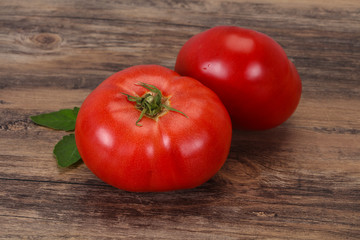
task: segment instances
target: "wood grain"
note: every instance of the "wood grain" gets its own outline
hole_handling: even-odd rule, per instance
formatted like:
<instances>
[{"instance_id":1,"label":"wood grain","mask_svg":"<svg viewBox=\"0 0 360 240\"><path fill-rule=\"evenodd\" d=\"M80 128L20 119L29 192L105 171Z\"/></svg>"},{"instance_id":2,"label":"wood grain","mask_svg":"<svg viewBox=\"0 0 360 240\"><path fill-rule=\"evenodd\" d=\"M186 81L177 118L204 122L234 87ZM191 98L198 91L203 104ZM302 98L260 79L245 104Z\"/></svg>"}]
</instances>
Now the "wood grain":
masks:
<instances>
[{"instance_id":1,"label":"wood grain","mask_svg":"<svg viewBox=\"0 0 360 240\"><path fill-rule=\"evenodd\" d=\"M359 78L360 60L360 3L354 0L338 1L311 1L259 0L253 1L203 0L133 1L37 0L31 1L1 0L0 8L0 239L358 239L360 235L360 86ZM210 27L223 24L236 25L254 29L268 34L281 44L298 69L303 81L303 95L296 113L286 122L277 128L261 132L234 131L231 149L227 162L218 174L208 182L195 189L165 193L129 193L111 187L99 180L81 163L68 169L58 168L52 154L53 145L64 135L61 131L53 131L33 124L29 119L30 115L79 106L92 89L112 73L136 64L157 64L173 68L178 50L189 37Z\"/></svg>"}]
</instances>

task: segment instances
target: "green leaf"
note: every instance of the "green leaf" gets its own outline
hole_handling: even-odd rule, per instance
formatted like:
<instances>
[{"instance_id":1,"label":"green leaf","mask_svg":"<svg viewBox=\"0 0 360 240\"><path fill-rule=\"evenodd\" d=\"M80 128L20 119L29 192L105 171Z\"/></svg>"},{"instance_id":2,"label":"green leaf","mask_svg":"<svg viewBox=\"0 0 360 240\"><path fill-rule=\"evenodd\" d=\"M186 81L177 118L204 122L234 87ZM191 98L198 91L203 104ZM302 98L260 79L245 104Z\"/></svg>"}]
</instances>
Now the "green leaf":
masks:
<instances>
[{"instance_id":1,"label":"green leaf","mask_svg":"<svg viewBox=\"0 0 360 240\"><path fill-rule=\"evenodd\" d=\"M73 110L75 117L75 121L76 119L76 118L80 109L79 107L74 107Z\"/></svg>"},{"instance_id":2,"label":"green leaf","mask_svg":"<svg viewBox=\"0 0 360 240\"><path fill-rule=\"evenodd\" d=\"M70 134L63 137L63 139L58 142L55 146L53 152L57 160L59 166L63 167L67 167L77 162L81 159L81 157L78 151L75 140L75 136L74 134Z\"/></svg>"},{"instance_id":3,"label":"green leaf","mask_svg":"<svg viewBox=\"0 0 360 240\"><path fill-rule=\"evenodd\" d=\"M75 125L78 112L79 112L79 108L75 107L74 109L63 109L59 111L33 116L30 117L32 121L42 126L48 127L53 129L60 130L71 131L75 129Z\"/></svg>"}]
</instances>

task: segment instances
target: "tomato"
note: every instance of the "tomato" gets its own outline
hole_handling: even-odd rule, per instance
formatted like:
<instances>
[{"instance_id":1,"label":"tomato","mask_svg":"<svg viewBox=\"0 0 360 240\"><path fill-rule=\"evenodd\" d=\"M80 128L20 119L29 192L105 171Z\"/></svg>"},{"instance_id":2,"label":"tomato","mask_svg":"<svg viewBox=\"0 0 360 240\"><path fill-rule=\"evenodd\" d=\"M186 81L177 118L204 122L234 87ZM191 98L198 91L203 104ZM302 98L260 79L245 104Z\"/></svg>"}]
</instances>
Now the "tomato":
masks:
<instances>
[{"instance_id":1,"label":"tomato","mask_svg":"<svg viewBox=\"0 0 360 240\"><path fill-rule=\"evenodd\" d=\"M275 127L287 120L294 112L299 102L301 94L301 81L294 64L290 62L281 46L268 36L259 32L234 26L218 26L198 34L189 39L183 46L178 54L175 67L175 71L184 76L189 76L198 80L216 92L226 107L231 117L234 128L246 130L263 130Z\"/></svg>"},{"instance_id":2,"label":"tomato","mask_svg":"<svg viewBox=\"0 0 360 240\"><path fill-rule=\"evenodd\" d=\"M87 166L94 174L107 183L123 190L139 192L160 191L167 191L191 188L198 186L210 179L223 165L228 155L230 147L232 130L231 122L228 112L216 94L196 80L189 77L184 77L167 68L155 65L139 65L118 72L108 78L89 94L83 103L78 114L75 129L75 138L80 155Z\"/></svg>"}]
</instances>

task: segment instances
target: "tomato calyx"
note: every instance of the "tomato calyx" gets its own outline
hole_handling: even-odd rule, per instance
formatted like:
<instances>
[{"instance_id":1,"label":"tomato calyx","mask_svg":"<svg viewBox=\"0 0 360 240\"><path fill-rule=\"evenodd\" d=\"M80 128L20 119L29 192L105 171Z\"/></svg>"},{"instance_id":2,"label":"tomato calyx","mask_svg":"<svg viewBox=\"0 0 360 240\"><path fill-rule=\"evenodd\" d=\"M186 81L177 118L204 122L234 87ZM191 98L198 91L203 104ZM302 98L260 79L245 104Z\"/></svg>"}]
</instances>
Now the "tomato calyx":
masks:
<instances>
[{"instance_id":1,"label":"tomato calyx","mask_svg":"<svg viewBox=\"0 0 360 240\"><path fill-rule=\"evenodd\" d=\"M152 119L157 120L161 116L165 114L169 111L174 111L179 113L183 115L187 118L189 117L186 114L170 106L170 100L169 102L170 97L164 97L162 93L158 88L153 85L148 84L140 82L140 83L136 84L145 88L150 91L140 97L134 96L125 93L121 93L127 96L127 100L131 102L135 102L135 108L141 112L139 117L135 124L139 127L143 125L139 124L139 123L144 116L148 117Z\"/></svg>"}]
</instances>

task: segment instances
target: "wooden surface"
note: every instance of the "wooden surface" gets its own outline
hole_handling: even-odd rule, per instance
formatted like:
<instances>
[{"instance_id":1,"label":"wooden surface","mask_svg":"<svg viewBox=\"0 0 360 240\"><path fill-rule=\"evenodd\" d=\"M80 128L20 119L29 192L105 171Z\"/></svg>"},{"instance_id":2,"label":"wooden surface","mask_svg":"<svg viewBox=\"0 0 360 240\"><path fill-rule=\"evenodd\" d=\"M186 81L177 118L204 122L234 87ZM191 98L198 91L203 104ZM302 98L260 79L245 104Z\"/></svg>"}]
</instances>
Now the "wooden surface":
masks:
<instances>
[{"instance_id":1,"label":"wooden surface","mask_svg":"<svg viewBox=\"0 0 360 240\"><path fill-rule=\"evenodd\" d=\"M335 1L293 1L277 0L233 1L228 0L110 1L87 0L43 1L0 0L0 239L233 239L360 239L360 229L360 4L359 0ZM92 89L113 73L130 66L140 64L159 64L173 69L178 50L189 37L211 27L223 24L251 28L268 34L281 44L298 69L303 81L303 95L296 113L284 124L274 129L262 132L248 132L234 131L231 152L225 165L213 179L196 189L166 193L129 193L110 187L98 179L81 163L67 170L58 168L52 154L52 147L64 134L37 126L28 119L30 115L79 106Z\"/></svg>"}]
</instances>

